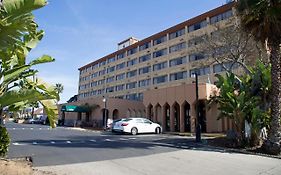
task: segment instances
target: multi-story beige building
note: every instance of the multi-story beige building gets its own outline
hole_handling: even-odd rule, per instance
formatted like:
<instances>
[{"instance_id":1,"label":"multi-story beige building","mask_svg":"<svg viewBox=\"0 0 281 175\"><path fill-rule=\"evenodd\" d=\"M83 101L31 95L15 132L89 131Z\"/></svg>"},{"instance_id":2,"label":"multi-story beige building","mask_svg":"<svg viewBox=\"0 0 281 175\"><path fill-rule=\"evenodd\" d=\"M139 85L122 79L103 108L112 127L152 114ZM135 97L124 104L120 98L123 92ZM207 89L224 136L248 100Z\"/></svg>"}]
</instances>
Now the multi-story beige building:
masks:
<instances>
[{"instance_id":1,"label":"multi-story beige building","mask_svg":"<svg viewBox=\"0 0 281 175\"><path fill-rule=\"evenodd\" d=\"M217 64L205 54L203 37L207 35L212 35L216 28L214 25L224 27L231 26L234 12L233 3L229 3L193 18L139 41L138 39L132 37L119 43L117 51L79 68L80 74L79 82L78 101L71 104L74 105L80 105L84 104L97 106L92 110L85 113L86 121L106 119L102 118L105 107L108 111L107 116L113 119L123 117L138 116L147 117L162 124L164 130L169 131L192 131L194 127L195 117L195 87L193 74L197 73L199 77L199 92L201 121L203 131L208 132L219 132L231 127L231 122L227 121L216 121L216 109L206 111L205 102L211 92L212 87L209 83L215 81L214 74L222 72L222 66ZM69 111L64 111L64 115L66 119L71 118L83 121L81 113L76 114ZM105 97L107 100L107 107L102 100Z\"/></svg>"}]
</instances>

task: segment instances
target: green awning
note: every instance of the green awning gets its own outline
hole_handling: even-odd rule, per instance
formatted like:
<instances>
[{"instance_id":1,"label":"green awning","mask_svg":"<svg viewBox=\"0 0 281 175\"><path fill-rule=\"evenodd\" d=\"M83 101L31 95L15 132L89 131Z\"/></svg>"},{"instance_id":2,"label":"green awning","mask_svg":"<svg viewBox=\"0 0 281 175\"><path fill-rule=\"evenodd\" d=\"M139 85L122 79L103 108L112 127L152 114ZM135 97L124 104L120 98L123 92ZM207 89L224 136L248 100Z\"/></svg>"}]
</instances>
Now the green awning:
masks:
<instances>
[{"instance_id":1,"label":"green awning","mask_svg":"<svg viewBox=\"0 0 281 175\"><path fill-rule=\"evenodd\" d=\"M68 112L88 112L91 110L89 108L82 106L68 105L63 105L61 109L61 111Z\"/></svg>"}]
</instances>

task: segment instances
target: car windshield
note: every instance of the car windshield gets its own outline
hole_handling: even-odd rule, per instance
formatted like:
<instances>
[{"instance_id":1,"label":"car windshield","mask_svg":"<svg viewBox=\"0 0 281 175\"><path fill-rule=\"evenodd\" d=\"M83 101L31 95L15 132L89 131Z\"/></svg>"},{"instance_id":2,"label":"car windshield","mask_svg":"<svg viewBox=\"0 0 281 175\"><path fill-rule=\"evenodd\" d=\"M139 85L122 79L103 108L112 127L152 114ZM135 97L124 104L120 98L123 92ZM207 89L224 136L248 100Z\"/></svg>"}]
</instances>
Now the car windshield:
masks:
<instances>
[{"instance_id":1,"label":"car windshield","mask_svg":"<svg viewBox=\"0 0 281 175\"><path fill-rule=\"evenodd\" d=\"M131 120L133 119L127 118L122 120L124 122L132 121Z\"/></svg>"}]
</instances>

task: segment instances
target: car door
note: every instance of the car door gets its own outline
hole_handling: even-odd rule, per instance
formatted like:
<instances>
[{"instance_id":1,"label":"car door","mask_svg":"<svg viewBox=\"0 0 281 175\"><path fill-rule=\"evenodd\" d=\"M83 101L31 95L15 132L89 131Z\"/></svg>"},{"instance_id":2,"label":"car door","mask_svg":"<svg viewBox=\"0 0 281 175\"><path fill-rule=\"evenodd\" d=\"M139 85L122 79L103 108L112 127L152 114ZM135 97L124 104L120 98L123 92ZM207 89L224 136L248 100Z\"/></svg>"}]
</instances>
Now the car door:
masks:
<instances>
[{"instance_id":1,"label":"car door","mask_svg":"<svg viewBox=\"0 0 281 175\"><path fill-rule=\"evenodd\" d=\"M143 119L143 125L145 134L146 133L150 133L154 132L155 129L154 126L153 126L151 121L147 119Z\"/></svg>"},{"instance_id":2,"label":"car door","mask_svg":"<svg viewBox=\"0 0 281 175\"><path fill-rule=\"evenodd\" d=\"M142 119L138 118L136 119L135 120L135 126L137 127L138 131L138 133L144 133L145 131L145 129L144 124Z\"/></svg>"}]
</instances>

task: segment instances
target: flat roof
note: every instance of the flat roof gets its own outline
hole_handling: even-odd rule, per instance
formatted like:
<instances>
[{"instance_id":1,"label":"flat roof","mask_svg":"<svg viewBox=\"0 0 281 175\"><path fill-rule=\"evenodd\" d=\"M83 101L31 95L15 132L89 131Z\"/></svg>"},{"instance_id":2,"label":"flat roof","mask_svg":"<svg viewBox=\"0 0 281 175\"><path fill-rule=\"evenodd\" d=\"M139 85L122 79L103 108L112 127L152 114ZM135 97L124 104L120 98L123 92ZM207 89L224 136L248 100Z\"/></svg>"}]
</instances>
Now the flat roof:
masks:
<instances>
[{"instance_id":1,"label":"flat roof","mask_svg":"<svg viewBox=\"0 0 281 175\"><path fill-rule=\"evenodd\" d=\"M226 4L209 11L204 13L200 15L185 21L167 29L155 34L148 37L133 44L129 46L116 51L101 58L85 65L81 67L78 69L79 71L82 69L87 68L91 66L104 61L115 56L115 55L119 54L143 44L150 41L158 38L168 33L171 33L181 29L186 26L189 26L197 23L207 18L207 17L211 17L224 12L231 9L234 5L236 2L232 1L234 2L228 3Z\"/></svg>"}]
</instances>

